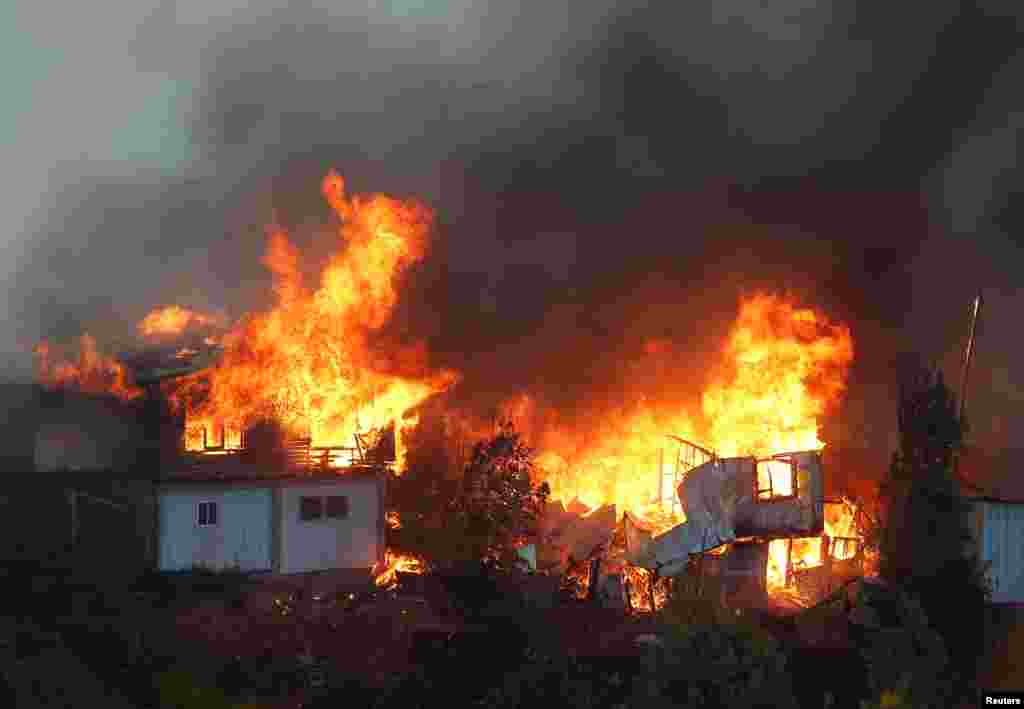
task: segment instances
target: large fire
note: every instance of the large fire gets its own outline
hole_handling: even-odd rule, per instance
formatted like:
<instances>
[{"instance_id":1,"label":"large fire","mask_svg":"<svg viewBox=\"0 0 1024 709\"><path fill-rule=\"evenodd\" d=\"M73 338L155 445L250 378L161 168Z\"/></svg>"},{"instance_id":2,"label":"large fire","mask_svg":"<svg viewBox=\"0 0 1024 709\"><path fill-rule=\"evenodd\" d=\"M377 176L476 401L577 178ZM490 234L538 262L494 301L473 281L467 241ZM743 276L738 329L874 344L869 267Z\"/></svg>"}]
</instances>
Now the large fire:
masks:
<instances>
[{"instance_id":1,"label":"large fire","mask_svg":"<svg viewBox=\"0 0 1024 709\"><path fill-rule=\"evenodd\" d=\"M114 359L100 353L95 339L86 333L78 339L73 357L61 352L47 341L40 342L34 349L36 381L45 387L53 389L70 389L92 394L108 394L126 400L139 396L143 391L130 383L125 367Z\"/></svg>"},{"instance_id":2,"label":"large fire","mask_svg":"<svg viewBox=\"0 0 1024 709\"><path fill-rule=\"evenodd\" d=\"M390 346L387 354L374 350L370 336L387 322L397 301L395 278L424 256L432 217L429 209L415 202L405 202L382 195L348 195L342 177L333 171L322 181L322 194L342 222L340 236L347 246L329 261L315 290L305 288L300 268L300 255L282 228L272 228L264 262L273 275L277 304L270 310L244 318L223 337L223 354L216 366L180 382L175 397L187 405L187 448L197 450L212 442L229 448L239 445L241 431L256 421L272 419L293 436L310 439L313 447L352 447L356 434L381 431L391 424L395 425L397 468L402 468L401 430L404 412L455 382L455 374L428 370L423 346ZM336 464L352 462L333 458Z\"/></svg>"},{"instance_id":3,"label":"large fire","mask_svg":"<svg viewBox=\"0 0 1024 709\"><path fill-rule=\"evenodd\" d=\"M675 499L677 473L706 460L699 448L666 436L671 433L687 441L698 441L711 452L723 457L742 455L765 456L781 452L822 448L818 435L819 419L843 392L847 371L853 357L853 343L848 327L832 323L818 311L797 307L779 296L761 294L742 300L738 317L722 351L722 366L703 396L699 413L641 403L631 409L604 415L586 438L557 425L546 426L538 437L539 461L554 498L568 502L576 497L592 509L607 504L653 523L660 532L684 519ZM762 488L767 488L767 477L771 475L775 494L786 494L778 485L789 476L773 475L770 463L759 466ZM513 417L531 405L526 398L509 403ZM660 352L667 349L663 342L651 341L645 351Z\"/></svg>"}]
</instances>

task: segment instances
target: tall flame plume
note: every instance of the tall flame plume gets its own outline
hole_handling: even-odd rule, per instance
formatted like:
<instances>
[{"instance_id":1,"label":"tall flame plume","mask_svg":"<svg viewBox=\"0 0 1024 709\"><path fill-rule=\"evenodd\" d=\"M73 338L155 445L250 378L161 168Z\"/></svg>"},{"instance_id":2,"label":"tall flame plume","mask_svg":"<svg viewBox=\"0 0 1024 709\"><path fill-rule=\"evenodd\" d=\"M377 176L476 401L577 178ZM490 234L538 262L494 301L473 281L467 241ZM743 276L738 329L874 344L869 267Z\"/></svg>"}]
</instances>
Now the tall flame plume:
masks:
<instances>
[{"instance_id":1,"label":"tall flame plume","mask_svg":"<svg viewBox=\"0 0 1024 709\"><path fill-rule=\"evenodd\" d=\"M675 494L671 481L658 497L658 469L674 464L676 451L666 433L697 443L723 457L742 455L767 456L779 452L822 448L818 433L822 416L840 400L853 356L853 341L848 327L834 323L816 310L798 307L785 297L759 293L741 300L738 316L722 349L721 362L704 393L699 411L644 402L602 415L585 437L559 424L544 426L536 441L542 473L552 490L552 498L568 502L575 497L592 508L613 503L620 512L654 521L661 530L684 519L677 505L666 518L665 511ZM512 416L535 413L533 400L524 396L508 404ZM664 354L670 347L662 341L650 341L644 349L649 354Z\"/></svg>"},{"instance_id":2,"label":"tall flame plume","mask_svg":"<svg viewBox=\"0 0 1024 709\"><path fill-rule=\"evenodd\" d=\"M282 227L271 228L263 262L273 275L276 304L272 309L243 318L223 338L223 355L214 367L182 381L174 397L187 406L188 447L201 446L203 429L210 437L223 430L228 447L244 428L260 420L273 419L292 435L310 438L313 446L351 446L355 433L382 429L392 423L401 428L403 413L455 382L454 373L429 369L423 345L389 346L386 354L373 348L370 337L387 323L397 302L396 279L425 254L432 216L426 206L381 195L348 195L343 178L332 170L322 182L322 194L341 221L339 236L346 247L330 259L315 290L305 288L300 267L300 254Z\"/></svg>"}]
</instances>

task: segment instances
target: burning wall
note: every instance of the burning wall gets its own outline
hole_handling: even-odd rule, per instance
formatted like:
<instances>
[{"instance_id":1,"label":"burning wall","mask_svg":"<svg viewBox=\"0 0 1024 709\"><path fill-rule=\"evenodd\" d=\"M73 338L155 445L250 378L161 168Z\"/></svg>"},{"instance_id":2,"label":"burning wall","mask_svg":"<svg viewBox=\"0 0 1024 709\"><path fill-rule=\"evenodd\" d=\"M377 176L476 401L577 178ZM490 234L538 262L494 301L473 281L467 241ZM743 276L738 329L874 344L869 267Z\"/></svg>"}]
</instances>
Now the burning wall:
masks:
<instances>
[{"instance_id":1,"label":"burning wall","mask_svg":"<svg viewBox=\"0 0 1024 709\"><path fill-rule=\"evenodd\" d=\"M630 562L649 568L659 567L664 574L672 575L684 569L691 555L710 550L743 538L757 538L809 536L820 532L823 526L822 471L818 454L813 451L789 454L785 459L775 458L772 462L785 462L790 468L790 490L767 499L760 497L756 458L728 458L708 462L688 472L680 485L678 493L688 519L631 554Z\"/></svg>"}]
</instances>

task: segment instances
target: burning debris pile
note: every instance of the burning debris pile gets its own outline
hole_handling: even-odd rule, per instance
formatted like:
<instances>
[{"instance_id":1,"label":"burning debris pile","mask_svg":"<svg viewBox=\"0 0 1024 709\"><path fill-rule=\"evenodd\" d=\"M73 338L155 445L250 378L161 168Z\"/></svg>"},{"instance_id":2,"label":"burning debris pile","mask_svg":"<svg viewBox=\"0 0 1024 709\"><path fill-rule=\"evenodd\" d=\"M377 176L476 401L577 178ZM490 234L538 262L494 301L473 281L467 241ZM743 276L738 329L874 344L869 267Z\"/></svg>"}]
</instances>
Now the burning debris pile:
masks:
<instances>
[{"instance_id":1,"label":"burning debris pile","mask_svg":"<svg viewBox=\"0 0 1024 709\"><path fill-rule=\"evenodd\" d=\"M842 394L853 351L851 333L813 310L797 308L779 297L761 295L745 300L723 351L720 372L703 394L701 416L641 404L632 415L616 414L601 427L605 434L580 445L571 431L547 429L540 435L541 464L552 487L552 499L573 500L567 508L552 507L546 552L571 581L592 580L597 569L620 579L603 586L632 581L625 596L637 607L649 607L657 593L631 593L640 586L650 592L664 577L683 572L695 554L721 556L720 572L733 576L749 576L762 591L779 594L803 584L808 568L830 568L829 560L848 561L857 555L858 542L853 525L854 509L848 505L829 505L826 513L818 431L820 419ZM519 411L530 408L529 400L514 402ZM601 535L594 533L595 521L602 520ZM694 439L711 442L707 447L689 442Z\"/></svg>"},{"instance_id":2,"label":"burning debris pile","mask_svg":"<svg viewBox=\"0 0 1024 709\"><path fill-rule=\"evenodd\" d=\"M617 520L614 505L590 510L576 500L566 508L559 502L548 504L538 555L540 570L563 575L565 588L577 598L595 598L633 610L647 610L661 605L666 597L670 578L691 572L695 559L705 559L700 572L719 577L727 595L744 604L764 604L772 597L805 606L819 600L845 581L864 573L863 545L857 522L857 507L847 499L826 502L822 494L823 474L819 454L814 450L759 459L751 457L716 459L688 471L677 490L686 521L661 533L627 513ZM758 471L771 467L776 486L771 498L760 497ZM783 469L789 470L788 485L781 480Z\"/></svg>"},{"instance_id":3,"label":"burning debris pile","mask_svg":"<svg viewBox=\"0 0 1024 709\"><path fill-rule=\"evenodd\" d=\"M398 554L389 550L386 553L384 561L375 568L372 573L376 587L387 590L393 589L398 585L400 574L423 574L427 569L427 565L423 560L407 555Z\"/></svg>"}]
</instances>

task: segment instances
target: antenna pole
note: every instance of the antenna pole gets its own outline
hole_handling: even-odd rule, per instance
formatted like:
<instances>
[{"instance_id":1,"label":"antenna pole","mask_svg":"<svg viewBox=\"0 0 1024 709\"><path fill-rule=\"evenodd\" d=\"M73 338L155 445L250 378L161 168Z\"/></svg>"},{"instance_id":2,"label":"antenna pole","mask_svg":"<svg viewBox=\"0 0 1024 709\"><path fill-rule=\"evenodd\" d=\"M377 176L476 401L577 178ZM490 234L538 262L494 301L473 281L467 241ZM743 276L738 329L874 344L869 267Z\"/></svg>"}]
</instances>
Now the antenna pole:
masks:
<instances>
[{"instance_id":1,"label":"antenna pole","mask_svg":"<svg viewBox=\"0 0 1024 709\"><path fill-rule=\"evenodd\" d=\"M968 381L970 366L974 355L977 327L980 312L983 302L980 290L973 302L971 322L969 336L961 377L960 397L958 417L962 422L964 416L968 389Z\"/></svg>"}]
</instances>

